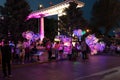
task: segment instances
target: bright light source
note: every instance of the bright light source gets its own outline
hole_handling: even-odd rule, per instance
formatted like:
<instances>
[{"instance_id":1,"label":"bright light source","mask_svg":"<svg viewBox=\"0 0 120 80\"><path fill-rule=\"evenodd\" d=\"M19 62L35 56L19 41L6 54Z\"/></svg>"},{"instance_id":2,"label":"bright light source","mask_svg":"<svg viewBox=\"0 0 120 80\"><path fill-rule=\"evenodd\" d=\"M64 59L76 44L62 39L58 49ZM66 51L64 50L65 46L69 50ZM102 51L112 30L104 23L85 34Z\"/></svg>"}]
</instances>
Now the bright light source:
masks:
<instances>
[{"instance_id":1,"label":"bright light source","mask_svg":"<svg viewBox=\"0 0 120 80\"><path fill-rule=\"evenodd\" d=\"M44 5L40 4L39 7L42 8L43 6Z\"/></svg>"},{"instance_id":2,"label":"bright light source","mask_svg":"<svg viewBox=\"0 0 120 80\"><path fill-rule=\"evenodd\" d=\"M91 30L87 29L86 32L89 32Z\"/></svg>"},{"instance_id":3,"label":"bright light source","mask_svg":"<svg viewBox=\"0 0 120 80\"><path fill-rule=\"evenodd\" d=\"M57 15L58 14L59 16L59 14L65 15L63 12L64 9L69 7L69 2L73 2L75 0L67 0L69 1L65 1L53 6L46 8L40 10L34 11L28 15L28 16L27 20L31 18L41 18L39 17L35 17L38 16L40 14L44 15L44 17L48 16ZM84 5L84 3L76 0L76 3L79 5L76 7L83 7ZM41 4L40 3L39 8L42 8L44 6ZM63 13L64 14L62 14L62 13Z\"/></svg>"}]
</instances>

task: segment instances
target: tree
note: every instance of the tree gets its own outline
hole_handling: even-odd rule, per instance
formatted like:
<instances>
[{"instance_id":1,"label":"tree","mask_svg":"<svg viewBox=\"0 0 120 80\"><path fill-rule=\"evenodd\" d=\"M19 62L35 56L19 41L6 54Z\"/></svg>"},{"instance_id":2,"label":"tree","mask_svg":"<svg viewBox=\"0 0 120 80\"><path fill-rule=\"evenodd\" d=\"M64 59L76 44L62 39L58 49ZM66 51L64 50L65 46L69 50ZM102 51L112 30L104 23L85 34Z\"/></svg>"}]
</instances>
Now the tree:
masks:
<instances>
[{"instance_id":1,"label":"tree","mask_svg":"<svg viewBox=\"0 0 120 80\"><path fill-rule=\"evenodd\" d=\"M0 6L0 38L4 35L3 32L5 32L4 24L5 25L4 23L5 19L3 15L1 14L5 13L4 8L3 6Z\"/></svg>"},{"instance_id":2,"label":"tree","mask_svg":"<svg viewBox=\"0 0 120 80\"><path fill-rule=\"evenodd\" d=\"M120 22L120 7L119 9L120 5L120 1L118 0L97 0L94 5L92 11L91 25L95 26L95 28L99 30L101 28L105 29L104 30L104 34L107 35L109 34L109 31L115 27L119 27L120 25L119 26Z\"/></svg>"},{"instance_id":3,"label":"tree","mask_svg":"<svg viewBox=\"0 0 120 80\"><path fill-rule=\"evenodd\" d=\"M29 27L33 27L30 25L32 24L33 26L32 21L25 21L25 20L30 12L31 12L30 7L26 1L24 0L6 0L6 2L3 8L1 8L1 13L3 17L4 15L4 25L1 27L4 27L4 31L2 33L6 34L7 36L9 32L15 39L16 39L20 38L22 33L23 32L31 28Z\"/></svg>"},{"instance_id":4,"label":"tree","mask_svg":"<svg viewBox=\"0 0 120 80\"><path fill-rule=\"evenodd\" d=\"M87 26L87 21L83 18L82 14L83 14L82 10L79 8L77 8L77 5L79 5L74 2L73 2L68 3L71 5L62 12L67 14L60 17L58 18L60 19L59 22L59 27L61 31L60 32L67 35L71 36L72 35L72 31L75 29L80 28L82 29L85 28L86 24Z\"/></svg>"}]
</instances>

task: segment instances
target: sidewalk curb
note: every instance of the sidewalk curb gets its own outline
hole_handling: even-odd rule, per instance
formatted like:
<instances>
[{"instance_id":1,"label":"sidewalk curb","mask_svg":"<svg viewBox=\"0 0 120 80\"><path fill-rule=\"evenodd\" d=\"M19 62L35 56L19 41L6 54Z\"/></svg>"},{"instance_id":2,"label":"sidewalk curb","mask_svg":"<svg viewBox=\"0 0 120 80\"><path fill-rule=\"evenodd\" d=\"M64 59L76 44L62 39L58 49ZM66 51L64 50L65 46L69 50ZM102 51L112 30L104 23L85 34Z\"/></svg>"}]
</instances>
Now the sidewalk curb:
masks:
<instances>
[{"instance_id":1,"label":"sidewalk curb","mask_svg":"<svg viewBox=\"0 0 120 80\"><path fill-rule=\"evenodd\" d=\"M54 61L49 61L37 62L30 63L20 64L13 64L11 65L13 69L15 68L24 67L22 66L27 66L35 64L39 64L48 63L59 61L57 60L52 60ZM0 72L2 69L2 63L0 66Z\"/></svg>"}]
</instances>

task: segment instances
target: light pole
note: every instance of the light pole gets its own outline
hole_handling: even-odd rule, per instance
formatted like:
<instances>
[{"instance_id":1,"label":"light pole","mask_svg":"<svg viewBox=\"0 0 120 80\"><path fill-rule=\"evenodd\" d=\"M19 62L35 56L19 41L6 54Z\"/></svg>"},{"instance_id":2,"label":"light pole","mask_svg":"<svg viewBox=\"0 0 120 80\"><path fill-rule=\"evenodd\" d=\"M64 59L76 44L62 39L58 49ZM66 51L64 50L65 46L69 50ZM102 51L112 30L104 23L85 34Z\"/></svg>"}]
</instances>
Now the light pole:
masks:
<instances>
[{"instance_id":1,"label":"light pole","mask_svg":"<svg viewBox=\"0 0 120 80\"><path fill-rule=\"evenodd\" d=\"M42 14L41 14L39 19L38 17L38 33L40 33L41 40L43 40L44 36L44 18ZM44 8L42 4L40 4L38 10L39 8L39 10Z\"/></svg>"},{"instance_id":2,"label":"light pole","mask_svg":"<svg viewBox=\"0 0 120 80\"><path fill-rule=\"evenodd\" d=\"M38 18L38 33L40 33L40 26L39 28L40 24L40 18ZM39 10L43 8L43 5L41 4L39 4L38 9Z\"/></svg>"}]
</instances>

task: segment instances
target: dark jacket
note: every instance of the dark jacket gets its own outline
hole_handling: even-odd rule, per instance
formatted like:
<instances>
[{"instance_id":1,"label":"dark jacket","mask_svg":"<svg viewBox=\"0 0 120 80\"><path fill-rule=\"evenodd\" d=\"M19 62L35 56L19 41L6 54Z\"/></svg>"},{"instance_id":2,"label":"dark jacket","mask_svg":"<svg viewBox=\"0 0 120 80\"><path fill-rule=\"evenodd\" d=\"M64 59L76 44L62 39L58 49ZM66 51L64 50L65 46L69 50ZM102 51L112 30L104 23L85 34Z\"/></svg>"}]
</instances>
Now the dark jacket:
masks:
<instances>
[{"instance_id":1,"label":"dark jacket","mask_svg":"<svg viewBox=\"0 0 120 80\"><path fill-rule=\"evenodd\" d=\"M7 61L11 60L11 47L9 45L5 45L1 47L2 59L3 61Z\"/></svg>"}]
</instances>

